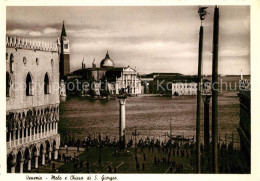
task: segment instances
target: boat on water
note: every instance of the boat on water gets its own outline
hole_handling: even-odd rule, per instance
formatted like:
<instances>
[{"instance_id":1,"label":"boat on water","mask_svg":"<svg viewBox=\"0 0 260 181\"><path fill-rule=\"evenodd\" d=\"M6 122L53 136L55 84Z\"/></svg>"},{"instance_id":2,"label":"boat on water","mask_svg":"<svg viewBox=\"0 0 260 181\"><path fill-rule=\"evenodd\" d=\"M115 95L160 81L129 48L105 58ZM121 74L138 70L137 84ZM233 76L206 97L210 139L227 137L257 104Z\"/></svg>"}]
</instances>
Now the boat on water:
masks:
<instances>
[{"instance_id":1,"label":"boat on water","mask_svg":"<svg viewBox=\"0 0 260 181\"><path fill-rule=\"evenodd\" d=\"M107 96L87 96L86 99L93 100L109 100Z\"/></svg>"}]
</instances>

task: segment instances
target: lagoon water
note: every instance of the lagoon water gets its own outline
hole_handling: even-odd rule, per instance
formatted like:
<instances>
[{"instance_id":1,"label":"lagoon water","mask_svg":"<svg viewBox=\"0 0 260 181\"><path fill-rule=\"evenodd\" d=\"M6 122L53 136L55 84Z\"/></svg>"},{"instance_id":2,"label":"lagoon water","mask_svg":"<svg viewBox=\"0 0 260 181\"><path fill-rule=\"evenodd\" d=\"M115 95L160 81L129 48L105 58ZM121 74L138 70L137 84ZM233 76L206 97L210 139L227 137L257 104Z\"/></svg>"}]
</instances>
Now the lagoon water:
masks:
<instances>
[{"instance_id":1,"label":"lagoon water","mask_svg":"<svg viewBox=\"0 0 260 181\"><path fill-rule=\"evenodd\" d=\"M165 133L170 132L170 119L171 121L172 135L183 135L190 138L195 137L196 119L196 96L181 96L177 97L128 97L126 101L126 129L127 139L131 138L131 134L136 129L139 134L138 138L150 136L163 141L165 138ZM60 126L59 130L62 135L66 130L75 135L76 138L84 139L89 133L92 137L96 133L100 133L104 136L107 135L111 138L118 137L119 119L119 105L118 100L102 101L98 100L94 101L90 101L83 97L69 97L65 102L61 102L60 107ZM225 133L227 141L231 141L231 136L233 132L236 148L239 144L239 139L237 131L239 124L239 101L236 92L226 92L219 95L219 130L221 143L225 140ZM203 142L203 108L202 106L201 131L201 138Z\"/></svg>"}]
</instances>

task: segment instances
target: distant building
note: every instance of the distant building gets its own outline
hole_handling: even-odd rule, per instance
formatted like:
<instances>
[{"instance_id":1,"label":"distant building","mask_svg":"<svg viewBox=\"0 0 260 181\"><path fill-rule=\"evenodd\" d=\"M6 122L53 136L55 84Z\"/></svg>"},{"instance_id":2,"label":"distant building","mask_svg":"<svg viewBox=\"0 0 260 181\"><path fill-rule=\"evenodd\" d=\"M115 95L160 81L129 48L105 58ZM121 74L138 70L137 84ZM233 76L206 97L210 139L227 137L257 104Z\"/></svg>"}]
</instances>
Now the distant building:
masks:
<instances>
[{"instance_id":1,"label":"distant building","mask_svg":"<svg viewBox=\"0 0 260 181\"><path fill-rule=\"evenodd\" d=\"M154 94L159 94L170 95L196 95L196 76L188 76L177 73L152 73L154 74L149 74L153 76L153 80L148 82L149 84L149 93Z\"/></svg>"},{"instance_id":2,"label":"distant building","mask_svg":"<svg viewBox=\"0 0 260 181\"><path fill-rule=\"evenodd\" d=\"M197 83L195 82L175 82L177 83L172 83L172 95L197 95Z\"/></svg>"},{"instance_id":3,"label":"distant building","mask_svg":"<svg viewBox=\"0 0 260 181\"><path fill-rule=\"evenodd\" d=\"M7 163L7 171L12 173L19 172L21 173L30 171L33 168L37 168L41 165L45 165L45 159L57 159L58 155L58 151L60 144L60 136L58 133L59 109L59 56L57 46L57 44L50 44L39 41L33 41L23 38L6 36L6 131Z\"/></svg>"},{"instance_id":4,"label":"distant building","mask_svg":"<svg viewBox=\"0 0 260 181\"><path fill-rule=\"evenodd\" d=\"M106 91L106 93L111 95L115 94L119 94L119 90L123 90L129 94L134 95L142 93L142 88L141 81L137 74L137 71L129 66L127 67L115 67L114 62L110 57L109 53L107 52L105 57L100 63L100 67L97 67L95 58L92 63L92 68L86 68L82 61L82 69L77 70L73 72L67 76L70 81L77 79L82 82L88 82L90 86L85 86L86 90L91 90L91 84L95 85L92 87L95 95L99 95ZM87 91L82 91L85 92Z\"/></svg>"}]
</instances>

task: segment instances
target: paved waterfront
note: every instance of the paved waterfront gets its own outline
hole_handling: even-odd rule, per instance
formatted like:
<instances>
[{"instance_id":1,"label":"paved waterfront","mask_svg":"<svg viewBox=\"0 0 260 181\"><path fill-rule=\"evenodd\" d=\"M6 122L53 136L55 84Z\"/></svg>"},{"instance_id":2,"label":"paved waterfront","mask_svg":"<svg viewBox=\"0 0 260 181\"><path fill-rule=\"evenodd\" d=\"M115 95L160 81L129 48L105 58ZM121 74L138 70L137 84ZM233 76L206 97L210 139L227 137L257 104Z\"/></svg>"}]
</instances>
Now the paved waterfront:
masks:
<instances>
[{"instance_id":1,"label":"paved waterfront","mask_svg":"<svg viewBox=\"0 0 260 181\"><path fill-rule=\"evenodd\" d=\"M139 145L135 151L134 145L121 152L117 147L117 143L107 142L108 144L103 140L101 143L101 149L100 149L98 140L95 144L90 144L93 146L88 146L84 148L70 147L68 149L64 147L59 150L59 159L55 161L48 161L50 165L41 166L37 169L34 169L30 172L52 173L195 173L195 153L194 144L175 144L161 146L157 144L145 144ZM244 160L238 155L242 154L238 150L234 150L230 147L226 145L221 145L219 152L219 167L220 173L249 173L249 169L246 165ZM202 173L211 173L210 153L209 153L202 148ZM55 165L55 169L53 169L53 165Z\"/></svg>"},{"instance_id":2,"label":"paved waterfront","mask_svg":"<svg viewBox=\"0 0 260 181\"><path fill-rule=\"evenodd\" d=\"M165 139L165 133L169 131L170 119L172 119L172 131L173 135L183 135L190 138L195 135L196 111L196 96L181 96L177 97L131 97L127 98L126 107L126 127L127 139L131 138L130 134L136 129L138 130L139 134L138 138L149 136L162 141ZM59 132L62 136L61 139L64 140L65 131L69 131L71 135L74 135L76 140L77 138L84 139L89 134L93 137L95 133L101 133L104 138L106 134L110 137L118 137L118 133L119 107L118 100L111 100L107 102L98 101L91 102L82 97L75 97L71 98L68 98L67 101L60 104L60 113ZM226 92L220 94L219 101L219 129L221 141L222 143L225 138L225 133L227 133L226 139L230 142L232 133L233 131L234 135L235 147L239 146L238 134L236 130L239 124L239 101L236 92ZM201 138L203 138L203 124L201 127Z\"/></svg>"}]
</instances>

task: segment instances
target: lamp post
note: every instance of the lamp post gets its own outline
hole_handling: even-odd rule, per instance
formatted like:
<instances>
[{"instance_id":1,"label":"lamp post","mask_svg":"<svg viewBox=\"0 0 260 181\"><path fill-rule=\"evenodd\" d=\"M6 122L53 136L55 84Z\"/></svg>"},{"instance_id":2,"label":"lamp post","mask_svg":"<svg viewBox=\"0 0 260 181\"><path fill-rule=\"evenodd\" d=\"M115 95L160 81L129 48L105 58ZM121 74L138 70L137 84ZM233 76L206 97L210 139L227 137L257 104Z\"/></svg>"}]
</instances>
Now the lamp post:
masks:
<instances>
[{"instance_id":1,"label":"lamp post","mask_svg":"<svg viewBox=\"0 0 260 181\"><path fill-rule=\"evenodd\" d=\"M197 90L197 107L196 126L196 172L199 173L201 172L201 168L200 149L200 122L201 98L201 83L202 61L203 42L203 29L202 22L207 14L207 10L206 12L207 7L200 7L198 11L200 17L201 23L199 35L199 44L198 67L198 71Z\"/></svg>"}]
</instances>

